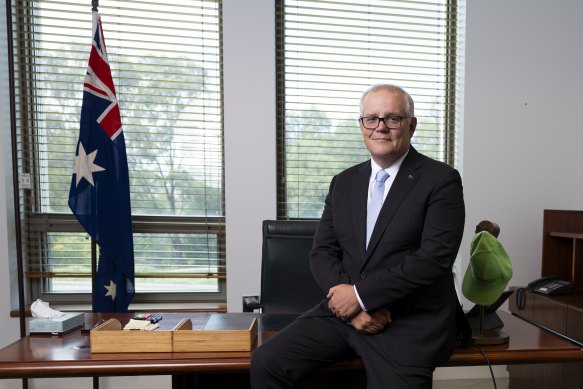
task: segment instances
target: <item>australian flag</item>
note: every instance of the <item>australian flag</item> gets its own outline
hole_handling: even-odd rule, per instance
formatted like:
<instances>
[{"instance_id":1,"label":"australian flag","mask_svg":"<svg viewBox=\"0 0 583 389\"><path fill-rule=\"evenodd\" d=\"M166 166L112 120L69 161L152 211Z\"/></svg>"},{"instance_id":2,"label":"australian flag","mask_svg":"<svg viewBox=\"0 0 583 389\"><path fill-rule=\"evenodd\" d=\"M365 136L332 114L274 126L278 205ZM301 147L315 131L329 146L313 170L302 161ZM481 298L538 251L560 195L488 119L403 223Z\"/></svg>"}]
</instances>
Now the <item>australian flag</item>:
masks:
<instances>
[{"instance_id":1,"label":"australian flag","mask_svg":"<svg viewBox=\"0 0 583 389\"><path fill-rule=\"evenodd\" d=\"M99 247L99 257L93 303L93 312L125 312L135 293L134 284L134 258L128 168L124 137L121 125L120 112L108 60L100 18L97 12L93 12L93 38L88 68L85 78L79 137L69 195L69 207L89 235L95 240Z\"/></svg>"}]
</instances>

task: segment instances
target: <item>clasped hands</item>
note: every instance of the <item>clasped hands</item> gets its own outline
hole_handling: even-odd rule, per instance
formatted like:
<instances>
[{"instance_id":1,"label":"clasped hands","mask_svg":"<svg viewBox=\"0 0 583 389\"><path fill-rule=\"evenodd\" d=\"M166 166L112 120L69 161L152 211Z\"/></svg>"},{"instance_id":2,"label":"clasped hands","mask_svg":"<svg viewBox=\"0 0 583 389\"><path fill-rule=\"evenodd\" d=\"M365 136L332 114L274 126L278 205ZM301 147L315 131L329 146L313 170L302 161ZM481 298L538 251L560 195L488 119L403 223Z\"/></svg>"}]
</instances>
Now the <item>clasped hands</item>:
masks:
<instances>
[{"instance_id":1,"label":"clasped hands","mask_svg":"<svg viewBox=\"0 0 583 389\"><path fill-rule=\"evenodd\" d=\"M327 296L329 309L339 318L344 321L350 321L354 328L358 331L365 334L375 334L383 330L391 321L391 315L389 309L383 308L372 313L361 310L353 285L345 284L341 284L330 288Z\"/></svg>"}]
</instances>

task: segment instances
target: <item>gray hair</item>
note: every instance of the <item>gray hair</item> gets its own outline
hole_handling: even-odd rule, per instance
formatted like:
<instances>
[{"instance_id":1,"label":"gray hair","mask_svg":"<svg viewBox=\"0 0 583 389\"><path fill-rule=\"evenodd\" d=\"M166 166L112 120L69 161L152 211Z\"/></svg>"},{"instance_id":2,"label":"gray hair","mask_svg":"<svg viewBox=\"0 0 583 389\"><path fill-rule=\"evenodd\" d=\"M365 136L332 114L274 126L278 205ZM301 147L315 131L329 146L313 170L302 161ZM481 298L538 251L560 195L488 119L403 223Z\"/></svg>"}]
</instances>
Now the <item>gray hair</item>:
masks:
<instances>
[{"instance_id":1,"label":"gray hair","mask_svg":"<svg viewBox=\"0 0 583 389\"><path fill-rule=\"evenodd\" d=\"M375 92L381 90L387 90L387 91L399 93L405 96L407 101L407 115L414 118L414 102L411 96L402 88L398 86L391 84L376 84L367 89L363 94L360 100L360 110L361 116L363 113L363 101L371 92Z\"/></svg>"}]
</instances>

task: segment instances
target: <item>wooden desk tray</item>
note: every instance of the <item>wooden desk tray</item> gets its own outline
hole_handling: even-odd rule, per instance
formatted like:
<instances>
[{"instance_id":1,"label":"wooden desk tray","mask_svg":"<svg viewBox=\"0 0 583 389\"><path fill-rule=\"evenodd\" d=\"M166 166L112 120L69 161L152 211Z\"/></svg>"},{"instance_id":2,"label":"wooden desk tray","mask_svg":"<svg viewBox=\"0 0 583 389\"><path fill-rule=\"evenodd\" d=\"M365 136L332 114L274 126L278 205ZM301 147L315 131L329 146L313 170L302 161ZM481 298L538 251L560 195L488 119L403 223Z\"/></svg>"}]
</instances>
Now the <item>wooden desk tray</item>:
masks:
<instances>
[{"instance_id":1,"label":"wooden desk tray","mask_svg":"<svg viewBox=\"0 0 583 389\"><path fill-rule=\"evenodd\" d=\"M212 314L202 329L192 329L192 323L190 319L185 319L180 322L173 333L173 352L206 352L237 351L251 351L257 338L258 327L256 318L252 316L243 314L217 314Z\"/></svg>"},{"instance_id":2,"label":"wooden desk tray","mask_svg":"<svg viewBox=\"0 0 583 389\"><path fill-rule=\"evenodd\" d=\"M148 352L172 352L172 331L145 331L123 330L120 321L114 318L110 319L91 330L90 335L90 349L92 353L128 353L137 352L141 353Z\"/></svg>"},{"instance_id":3,"label":"wooden desk tray","mask_svg":"<svg viewBox=\"0 0 583 389\"><path fill-rule=\"evenodd\" d=\"M171 330L163 330L157 329L153 331L129 330L123 330L120 321L114 318L110 319L91 330L90 335L90 349L92 353L123 353L172 352L218 352L251 351L257 338L258 327L257 320L254 316L242 314L228 314L212 313L204 325L194 329L191 319L183 319Z\"/></svg>"}]
</instances>

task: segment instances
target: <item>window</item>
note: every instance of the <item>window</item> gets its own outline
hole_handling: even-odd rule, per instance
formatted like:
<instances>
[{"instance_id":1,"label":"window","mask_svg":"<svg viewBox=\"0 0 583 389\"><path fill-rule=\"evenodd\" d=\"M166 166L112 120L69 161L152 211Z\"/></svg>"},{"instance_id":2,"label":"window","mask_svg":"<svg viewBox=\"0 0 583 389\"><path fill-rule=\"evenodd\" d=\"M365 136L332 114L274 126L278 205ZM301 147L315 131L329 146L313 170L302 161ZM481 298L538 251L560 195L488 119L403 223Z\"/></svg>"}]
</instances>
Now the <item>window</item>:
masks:
<instances>
[{"instance_id":1,"label":"window","mask_svg":"<svg viewBox=\"0 0 583 389\"><path fill-rule=\"evenodd\" d=\"M170 0L162 2L120 1L111 0L99 6L109 58L120 107L128 157L135 245L136 295L133 302L189 300L225 301L225 260L221 22L221 1L194 1ZM17 139L22 250L31 300L42 298L52 301L90 301L91 282L90 273L91 243L67 206L68 194L78 137L83 85L91 43L91 1L74 1L42 0L12 2L12 23L14 54Z\"/></svg>"},{"instance_id":2,"label":"window","mask_svg":"<svg viewBox=\"0 0 583 389\"><path fill-rule=\"evenodd\" d=\"M462 74L463 22L463 1L442 0L418 1L372 1L359 2L342 0L319 1L278 0L276 8L278 160L278 218L320 218L331 177L344 169L369 158L358 128L359 100L363 91L370 85L388 82L401 86L413 96L418 125L412 144L422 153L455 166L458 161L458 140L461 129Z\"/></svg>"}]
</instances>

